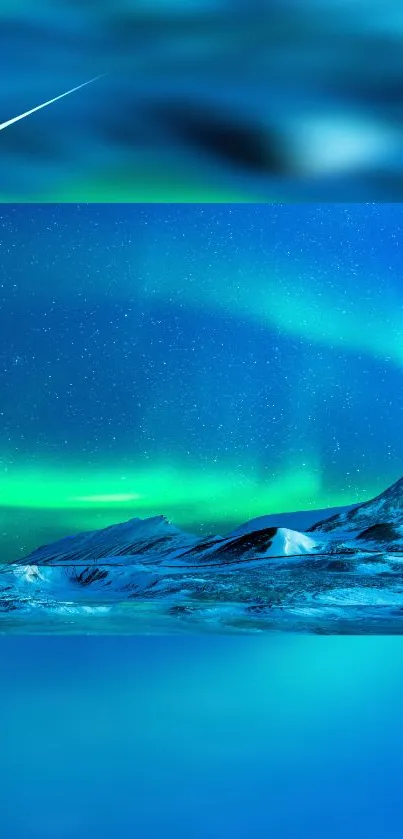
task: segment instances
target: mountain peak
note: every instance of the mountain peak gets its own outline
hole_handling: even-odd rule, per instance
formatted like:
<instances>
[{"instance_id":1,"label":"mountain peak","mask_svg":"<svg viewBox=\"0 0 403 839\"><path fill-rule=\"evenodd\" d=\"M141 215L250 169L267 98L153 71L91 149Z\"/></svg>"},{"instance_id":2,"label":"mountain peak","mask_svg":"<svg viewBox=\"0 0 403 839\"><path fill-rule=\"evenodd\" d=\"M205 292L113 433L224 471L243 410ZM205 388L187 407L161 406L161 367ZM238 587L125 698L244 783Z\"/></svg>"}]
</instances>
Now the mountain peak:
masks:
<instances>
[{"instance_id":1,"label":"mountain peak","mask_svg":"<svg viewBox=\"0 0 403 839\"><path fill-rule=\"evenodd\" d=\"M393 523L400 523L403 516L403 476L377 496L370 500L362 503L345 512L320 521L308 530L312 531L330 532L342 528L349 531L368 527L386 522Z\"/></svg>"},{"instance_id":2,"label":"mountain peak","mask_svg":"<svg viewBox=\"0 0 403 839\"><path fill-rule=\"evenodd\" d=\"M384 496L399 495L403 500L403 477L401 477L378 497Z\"/></svg>"},{"instance_id":3,"label":"mountain peak","mask_svg":"<svg viewBox=\"0 0 403 839\"><path fill-rule=\"evenodd\" d=\"M176 527L163 515L143 519L135 517L121 523L114 524L102 529L80 533L66 537L52 544L40 547L23 560L18 560L19 564L33 563L37 564L58 562L62 563L78 561L91 562L99 561L113 557L127 557L174 551L184 549L193 544L196 539L193 535L182 532Z\"/></svg>"}]
</instances>

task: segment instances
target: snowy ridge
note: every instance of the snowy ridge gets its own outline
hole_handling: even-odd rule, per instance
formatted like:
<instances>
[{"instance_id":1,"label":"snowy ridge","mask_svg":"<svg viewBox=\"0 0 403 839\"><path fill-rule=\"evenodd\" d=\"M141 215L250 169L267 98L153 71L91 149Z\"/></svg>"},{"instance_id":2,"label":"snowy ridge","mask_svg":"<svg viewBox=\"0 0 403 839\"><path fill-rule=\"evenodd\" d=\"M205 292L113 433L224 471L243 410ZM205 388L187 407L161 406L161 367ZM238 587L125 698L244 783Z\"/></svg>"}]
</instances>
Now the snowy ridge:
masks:
<instances>
[{"instance_id":1,"label":"snowy ridge","mask_svg":"<svg viewBox=\"0 0 403 839\"><path fill-rule=\"evenodd\" d=\"M51 564L60 563L113 562L119 558L119 562L131 562L133 556L142 556L145 560L151 556L153 562L156 556L179 553L197 542L197 537L180 531L163 516L159 516L146 519L133 518L126 522L95 531L91 531L67 537L53 544L40 547L26 558L19 560L20 564Z\"/></svg>"},{"instance_id":2,"label":"snowy ridge","mask_svg":"<svg viewBox=\"0 0 403 839\"><path fill-rule=\"evenodd\" d=\"M341 529L352 531L378 524L389 523L401 523L403 519L403 477L385 491L373 499L357 506L347 512L343 512L321 521L309 528L310 532L329 532Z\"/></svg>"},{"instance_id":3,"label":"snowy ridge","mask_svg":"<svg viewBox=\"0 0 403 839\"><path fill-rule=\"evenodd\" d=\"M252 519L237 527L230 535L234 536L270 527L281 527L288 528L295 531L306 531L319 521L342 512L346 512L352 509L354 505L347 505L349 506L337 507L328 509L310 510L306 510L262 516Z\"/></svg>"}]
</instances>

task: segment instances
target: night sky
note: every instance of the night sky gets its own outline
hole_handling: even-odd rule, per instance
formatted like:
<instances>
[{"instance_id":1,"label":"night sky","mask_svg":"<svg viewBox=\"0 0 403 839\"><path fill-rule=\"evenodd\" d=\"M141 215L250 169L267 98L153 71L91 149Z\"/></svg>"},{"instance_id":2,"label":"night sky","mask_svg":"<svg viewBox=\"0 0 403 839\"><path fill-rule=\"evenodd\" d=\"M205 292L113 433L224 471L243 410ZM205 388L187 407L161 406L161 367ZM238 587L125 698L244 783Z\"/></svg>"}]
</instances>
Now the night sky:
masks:
<instances>
[{"instance_id":1,"label":"night sky","mask_svg":"<svg viewBox=\"0 0 403 839\"><path fill-rule=\"evenodd\" d=\"M398 205L66 205L1 205L0 218L0 546L3 560L19 556L41 543L70 533L130 518L163 513L182 528L223 533L244 520L267 513L317 508L357 502L371 497L403 474L402 443L403 371L403 207Z\"/></svg>"}]
</instances>

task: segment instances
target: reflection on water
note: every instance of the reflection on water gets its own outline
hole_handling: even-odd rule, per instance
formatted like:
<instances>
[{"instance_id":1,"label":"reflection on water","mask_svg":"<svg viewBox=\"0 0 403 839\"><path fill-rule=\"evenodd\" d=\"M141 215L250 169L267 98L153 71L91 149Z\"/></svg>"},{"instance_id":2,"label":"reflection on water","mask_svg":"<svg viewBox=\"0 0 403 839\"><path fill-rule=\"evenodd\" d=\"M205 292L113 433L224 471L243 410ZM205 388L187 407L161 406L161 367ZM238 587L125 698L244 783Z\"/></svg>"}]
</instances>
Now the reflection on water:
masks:
<instances>
[{"instance_id":1,"label":"reflection on water","mask_svg":"<svg viewBox=\"0 0 403 839\"><path fill-rule=\"evenodd\" d=\"M321 638L275 635L263 638L186 637L176 638L0 638L0 717L2 724L0 759L1 839L40 839L125 836L211 839L277 836L283 839L381 837L396 839L401 836L401 756L403 741L401 722L402 664L403 647L400 638Z\"/></svg>"}]
</instances>

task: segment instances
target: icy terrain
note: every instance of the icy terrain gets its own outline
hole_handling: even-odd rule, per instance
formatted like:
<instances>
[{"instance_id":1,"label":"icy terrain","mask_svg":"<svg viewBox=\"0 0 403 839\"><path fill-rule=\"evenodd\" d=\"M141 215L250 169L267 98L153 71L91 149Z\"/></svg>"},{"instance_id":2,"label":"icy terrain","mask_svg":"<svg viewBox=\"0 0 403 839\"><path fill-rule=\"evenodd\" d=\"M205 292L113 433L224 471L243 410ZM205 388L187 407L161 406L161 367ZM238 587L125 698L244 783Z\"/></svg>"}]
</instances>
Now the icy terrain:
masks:
<instances>
[{"instance_id":1,"label":"icy terrain","mask_svg":"<svg viewBox=\"0 0 403 839\"><path fill-rule=\"evenodd\" d=\"M286 527L265 526L265 518L247 523L228 535L203 538L181 532L162 516L144 520L136 519L101 530L76 535L38 549L21 562L3 566L0 572L0 632L168 633L193 632L256 632L268 630L303 631L322 633L403 633L403 478L372 501L350 508L319 522L303 533Z\"/></svg>"}]
</instances>

